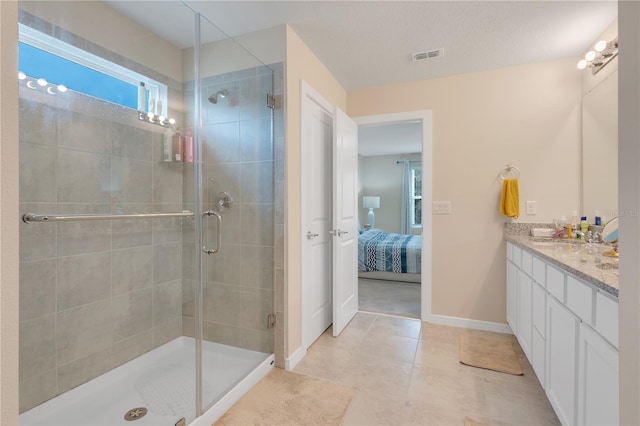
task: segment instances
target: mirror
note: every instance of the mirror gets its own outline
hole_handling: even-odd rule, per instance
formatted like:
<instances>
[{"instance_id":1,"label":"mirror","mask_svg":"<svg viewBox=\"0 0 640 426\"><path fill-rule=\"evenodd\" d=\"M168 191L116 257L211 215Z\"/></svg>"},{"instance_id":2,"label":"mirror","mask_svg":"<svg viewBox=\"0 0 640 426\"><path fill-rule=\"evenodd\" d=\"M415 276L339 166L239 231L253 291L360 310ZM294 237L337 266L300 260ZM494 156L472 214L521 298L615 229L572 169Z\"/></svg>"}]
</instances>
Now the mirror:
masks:
<instances>
[{"instance_id":1,"label":"mirror","mask_svg":"<svg viewBox=\"0 0 640 426\"><path fill-rule=\"evenodd\" d=\"M603 80L583 97L583 115L582 120L583 140L583 172L582 187L583 199L582 214L587 215L590 222L597 213L609 219L618 216L618 72L616 71Z\"/></svg>"}]
</instances>

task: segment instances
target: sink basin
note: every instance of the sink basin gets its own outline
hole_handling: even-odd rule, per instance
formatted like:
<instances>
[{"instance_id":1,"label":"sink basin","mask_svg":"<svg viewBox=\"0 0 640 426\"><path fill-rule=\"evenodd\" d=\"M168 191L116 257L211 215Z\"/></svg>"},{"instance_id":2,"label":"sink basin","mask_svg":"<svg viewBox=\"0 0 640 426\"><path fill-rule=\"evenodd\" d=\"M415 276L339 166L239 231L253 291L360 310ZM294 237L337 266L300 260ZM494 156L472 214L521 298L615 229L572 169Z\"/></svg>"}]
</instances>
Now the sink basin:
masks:
<instances>
[{"instance_id":1,"label":"sink basin","mask_svg":"<svg viewBox=\"0 0 640 426\"><path fill-rule=\"evenodd\" d=\"M598 263L600 264L596 264L596 267L603 270L618 270L618 263Z\"/></svg>"}]
</instances>

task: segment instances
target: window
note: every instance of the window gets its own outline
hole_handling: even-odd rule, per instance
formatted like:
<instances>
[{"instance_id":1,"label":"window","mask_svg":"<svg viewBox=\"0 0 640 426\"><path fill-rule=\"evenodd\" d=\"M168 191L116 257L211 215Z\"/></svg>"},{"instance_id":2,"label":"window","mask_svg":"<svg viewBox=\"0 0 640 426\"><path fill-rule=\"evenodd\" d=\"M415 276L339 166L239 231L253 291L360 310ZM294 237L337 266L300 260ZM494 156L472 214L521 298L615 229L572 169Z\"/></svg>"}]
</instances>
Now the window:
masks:
<instances>
[{"instance_id":1,"label":"window","mask_svg":"<svg viewBox=\"0 0 640 426\"><path fill-rule=\"evenodd\" d=\"M43 79L54 85L62 85L69 89L110 102L137 110L142 109L161 115L167 116L167 86L150 78L54 38L24 25L19 24L19 71L32 79ZM145 85L144 97L139 89L141 82Z\"/></svg>"},{"instance_id":2,"label":"window","mask_svg":"<svg viewBox=\"0 0 640 426\"><path fill-rule=\"evenodd\" d=\"M422 201L422 171L421 166L413 166L411 169L411 195L412 199L411 222L412 226L421 225Z\"/></svg>"}]
</instances>

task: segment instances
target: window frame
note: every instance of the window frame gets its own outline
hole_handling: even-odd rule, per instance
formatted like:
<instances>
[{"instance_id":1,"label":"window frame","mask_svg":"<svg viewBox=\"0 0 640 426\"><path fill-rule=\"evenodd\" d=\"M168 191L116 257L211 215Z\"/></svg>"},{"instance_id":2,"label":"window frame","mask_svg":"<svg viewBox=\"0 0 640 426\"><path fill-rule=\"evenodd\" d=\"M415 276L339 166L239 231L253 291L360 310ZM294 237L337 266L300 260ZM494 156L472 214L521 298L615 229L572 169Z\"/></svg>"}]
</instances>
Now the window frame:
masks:
<instances>
[{"instance_id":1,"label":"window frame","mask_svg":"<svg viewBox=\"0 0 640 426\"><path fill-rule=\"evenodd\" d=\"M416 223L415 217L416 215L416 210L415 206L416 204L416 200L422 200L422 195L416 195L416 171L420 171L420 176L422 176L422 166L421 165L417 166L411 166L411 180L410 178L411 186L411 218L411 227L421 227L423 223Z\"/></svg>"},{"instance_id":2,"label":"window frame","mask_svg":"<svg viewBox=\"0 0 640 426\"><path fill-rule=\"evenodd\" d=\"M158 81L117 64L48 35L34 29L26 25L19 23L19 41L33 47L87 67L133 85L138 86L142 82L149 94L149 99L154 99L156 105L161 102L159 111L155 106L153 112L157 115L167 116L168 106L167 108L168 89L166 85ZM59 85L65 82L54 82ZM37 78L38 76L30 76Z\"/></svg>"}]
</instances>

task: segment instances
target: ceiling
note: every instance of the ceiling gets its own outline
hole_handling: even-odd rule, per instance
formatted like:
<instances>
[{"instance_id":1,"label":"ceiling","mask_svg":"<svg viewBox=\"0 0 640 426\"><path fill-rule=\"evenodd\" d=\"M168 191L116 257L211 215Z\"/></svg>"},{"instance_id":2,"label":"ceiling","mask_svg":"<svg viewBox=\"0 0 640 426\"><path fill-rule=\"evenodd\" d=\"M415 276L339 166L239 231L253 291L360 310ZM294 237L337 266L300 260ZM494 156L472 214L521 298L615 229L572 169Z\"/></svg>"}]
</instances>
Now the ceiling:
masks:
<instances>
[{"instance_id":1,"label":"ceiling","mask_svg":"<svg viewBox=\"0 0 640 426\"><path fill-rule=\"evenodd\" d=\"M346 90L480 71L580 55L617 16L617 1L335 1L187 1L186 5L203 14L222 31L206 36L210 42L226 33L232 37L288 23ZM182 49L193 44L193 35L185 29L193 27L183 5L170 1L104 1ZM411 53L444 48L444 57L413 63ZM182 13L176 13L178 7Z\"/></svg>"}]
</instances>

